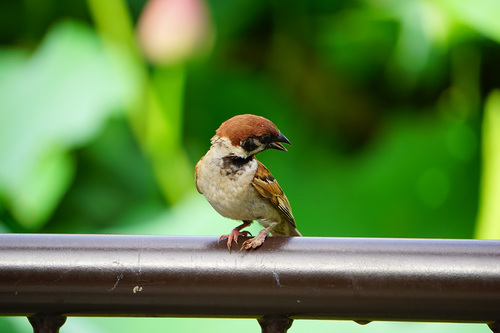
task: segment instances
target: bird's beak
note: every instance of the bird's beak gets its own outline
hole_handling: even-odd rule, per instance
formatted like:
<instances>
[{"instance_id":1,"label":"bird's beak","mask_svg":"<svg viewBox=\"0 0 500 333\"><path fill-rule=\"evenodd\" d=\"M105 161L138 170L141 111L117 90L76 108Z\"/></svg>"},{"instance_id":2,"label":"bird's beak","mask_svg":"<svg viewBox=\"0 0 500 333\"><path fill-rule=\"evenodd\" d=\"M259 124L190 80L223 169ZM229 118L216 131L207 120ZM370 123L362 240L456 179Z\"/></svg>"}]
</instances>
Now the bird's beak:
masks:
<instances>
[{"instance_id":1,"label":"bird's beak","mask_svg":"<svg viewBox=\"0 0 500 333\"><path fill-rule=\"evenodd\" d=\"M273 142L269 144L269 148L287 152L286 151L288 150L280 143L282 142L291 145L290 141L281 133L279 133L279 135Z\"/></svg>"}]
</instances>

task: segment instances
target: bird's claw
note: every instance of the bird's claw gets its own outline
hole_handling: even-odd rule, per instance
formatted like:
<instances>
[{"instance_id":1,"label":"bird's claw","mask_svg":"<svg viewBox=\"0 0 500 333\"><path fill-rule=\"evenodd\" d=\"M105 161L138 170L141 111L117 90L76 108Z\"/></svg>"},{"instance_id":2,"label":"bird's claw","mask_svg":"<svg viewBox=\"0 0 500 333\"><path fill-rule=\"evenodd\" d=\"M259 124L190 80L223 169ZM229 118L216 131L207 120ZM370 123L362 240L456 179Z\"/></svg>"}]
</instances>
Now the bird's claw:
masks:
<instances>
[{"instance_id":1,"label":"bird's claw","mask_svg":"<svg viewBox=\"0 0 500 333\"><path fill-rule=\"evenodd\" d=\"M231 246L234 240L234 243L238 244L238 237L241 236L251 237L252 236L250 232L245 230L246 231L241 231L237 229L233 229L230 234L224 235L223 235L219 238L218 242L219 244L222 240L227 239L227 247L230 253L231 251Z\"/></svg>"},{"instance_id":2,"label":"bird's claw","mask_svg":"<svg viewBox=\"0 0 500 333\"><path fill-rule=\"evenodd\" d=\"M254 249L262 245L267 237L268 233L266 229L265 229L260 232L257 236L245 241L240 249L240 253L243 249L248 250L252 248Z\"/></svg>"}]
</instances>

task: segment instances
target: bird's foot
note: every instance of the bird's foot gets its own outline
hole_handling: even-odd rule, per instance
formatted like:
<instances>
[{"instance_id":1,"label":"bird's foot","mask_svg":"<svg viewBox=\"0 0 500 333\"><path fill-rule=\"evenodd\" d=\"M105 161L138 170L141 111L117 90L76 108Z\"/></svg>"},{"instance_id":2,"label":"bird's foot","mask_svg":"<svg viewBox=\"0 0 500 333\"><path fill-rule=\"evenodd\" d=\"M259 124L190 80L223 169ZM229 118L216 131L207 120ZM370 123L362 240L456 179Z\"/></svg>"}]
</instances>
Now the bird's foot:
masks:
<instances>
[{"instance_id":1,"label":"bird's foot","mask_svg":"<svg viewBox=\"0 0 500 333\"><path fill-rule=\"evenodd\" d=\"M269 233L269 231L266 227L266 229L261 230L257 236L245 241L242 245L240 251L240 253L243 249L248 250L252 248L254 249L262 245L264 242Z\"/></svg>"},{"instance_id":2,"label":"bird's foot","mask_svg":"<svg viewBox=\"0 0 500 333\"><path fill-rule=\"evenodd\" d=\"M227 239L227 246L230 253L231 251L231 246L233 242L237 244L238 244L238 237L241 236L252 236L250 232L248 231L241 231L237 228L236 228L232 230L230 234L224 235L223 235L219 238L218 242L219 244L222 240Z\"/></svg>"}]
</instances>

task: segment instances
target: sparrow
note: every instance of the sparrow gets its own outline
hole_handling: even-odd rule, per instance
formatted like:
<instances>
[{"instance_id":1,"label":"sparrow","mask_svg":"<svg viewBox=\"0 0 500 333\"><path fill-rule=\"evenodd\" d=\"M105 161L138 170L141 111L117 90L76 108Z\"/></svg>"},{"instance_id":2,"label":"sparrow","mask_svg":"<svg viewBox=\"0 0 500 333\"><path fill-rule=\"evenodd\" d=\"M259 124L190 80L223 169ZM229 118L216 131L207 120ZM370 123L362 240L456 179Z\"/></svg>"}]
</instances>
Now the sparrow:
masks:
<instances>
[{"instance_id":1,"label":"sparrow","mask_svg":"<svg viewBox=\"0 0 500 333\"><path fill-rule=\"evenodd\" d=\"M235 116L222 123L211 140L211 146L208 152L200 159L195 168L195 181L198 192L203 194L212 207L224 217L244 222L229 233L220 237L219 242L226 239L229 252L233 242L237 244L239 236L249 236L250 232L242 230L254 221L258 221L264 228L256 236L245 241L240 250L256 248L262 245L269 234L273 236L302 236L297 229L288 199L277 181L263 164L255 158L256 154L268 149L288 151L281 143L291 144L289 140L280 132L274 123L264 117L249 114Z\"/></svg>"}]
</instances>

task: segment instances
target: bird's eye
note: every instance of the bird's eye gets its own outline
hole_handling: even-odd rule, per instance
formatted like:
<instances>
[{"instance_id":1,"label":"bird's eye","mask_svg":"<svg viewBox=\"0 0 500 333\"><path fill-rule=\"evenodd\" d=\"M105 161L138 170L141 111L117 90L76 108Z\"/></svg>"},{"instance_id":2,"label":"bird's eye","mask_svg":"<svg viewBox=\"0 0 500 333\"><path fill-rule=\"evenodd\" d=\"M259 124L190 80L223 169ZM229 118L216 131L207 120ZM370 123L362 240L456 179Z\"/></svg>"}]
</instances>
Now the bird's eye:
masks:
<instances>
[{"instance_id":1,"label":"bird's eye","mask_svg":"<svg viewBox=\"0 0 500 333\"><path fill-rule=\"evenodd\" d=\"M263 135L259 137L259 141L263 143L264 144L268 144L272 142L273 141L271 136L269 135Z\"/></svg>"}]
</instances>

